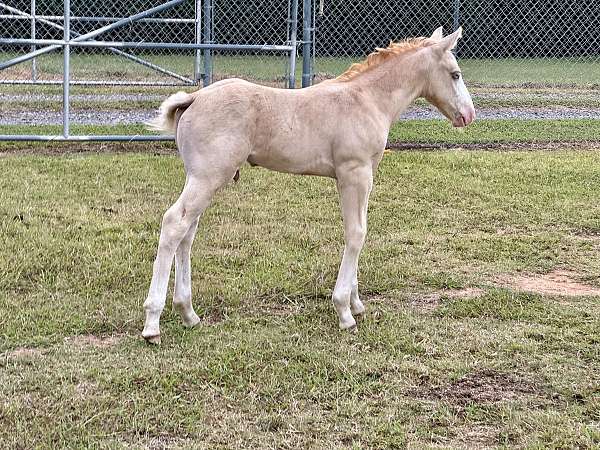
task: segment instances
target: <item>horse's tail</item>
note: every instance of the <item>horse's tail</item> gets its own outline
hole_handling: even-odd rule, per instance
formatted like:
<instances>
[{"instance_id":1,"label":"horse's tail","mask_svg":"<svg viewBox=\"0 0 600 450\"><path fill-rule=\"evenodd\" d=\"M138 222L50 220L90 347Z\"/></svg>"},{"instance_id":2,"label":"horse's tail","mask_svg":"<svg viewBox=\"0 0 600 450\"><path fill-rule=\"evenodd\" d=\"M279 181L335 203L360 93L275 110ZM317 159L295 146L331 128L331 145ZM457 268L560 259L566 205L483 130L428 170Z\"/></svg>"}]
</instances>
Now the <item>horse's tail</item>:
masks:
<instances>
[{"instance_id":1,"label":"horse's tail","mask_svg":"<svg viewBox=\"0 0 600 450\"><path fill-rule=\"evenodd\" d=\"M192 94L180 91L167 98L161 105L159 109L159 115L150 121L144 123L147 129L152 131L167 132L175 132L177 125L178 118L177 113L179 110L182 112L191 105L195 98Z\"/></svg>"}]
</instances>

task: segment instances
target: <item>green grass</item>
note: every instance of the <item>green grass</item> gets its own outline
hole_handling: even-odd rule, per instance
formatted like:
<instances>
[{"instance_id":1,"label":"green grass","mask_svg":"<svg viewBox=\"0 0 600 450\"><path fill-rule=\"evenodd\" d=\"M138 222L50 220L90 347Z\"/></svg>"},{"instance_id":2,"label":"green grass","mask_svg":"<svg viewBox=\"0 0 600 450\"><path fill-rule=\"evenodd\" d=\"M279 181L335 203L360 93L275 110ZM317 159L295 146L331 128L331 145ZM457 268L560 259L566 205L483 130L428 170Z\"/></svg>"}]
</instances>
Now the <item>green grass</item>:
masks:
<instances>
[{"instance_id":1,"label":"green grass","mask_svg":"<svg viewBox=\"0 0 600 450\"><path fill-rule=\"evenodd\" d=\"M101 54L79 53L72 53L71 58L71 72L73 80L121 80L160 81L179 82L174 78L163 75L153 70L119 56L108 53ZM215 55L213 72L216 79L234 76L244 77L259 81L279 82L283 88L287 69L287 59L282 55L265 55L250 55L228 56ZM192 51L186 54L134 53L139 57L183 76L193 79L194 69L194 55ZM63 66L63 58L61 53L46 54L38 58L37 63L41 79L57 79L62 78ZM27 79L31 77L31 63L22 63L6 70L2 78L10 78L16 76ZM0 60L7 60L17 55L4 53ZM301 76L301 59L297 72Z\"/></svg>"},{"instance_id":2,"label":"green grass","mask_svg":"<svg viewBox=\"0 0 600 450\"><path fill-rule=\"evenodd\" d=\"M579 141L594 141L600 138L600 121L591 119L562 119L560 120L478 120L468 127L461 129L452 128L446 120L415 120L405 121L395 124L390 131L389 142L411 143L416 142L422 143L463 144L491 142L505 143L514 142Z\"/></svg>"},{"instance_id":3,"label":"green grass","mask_svg":"<svg viewBox=\"0 0 600 450\"><path fill-rule=\"evenodd\" d=\"M467 84L472 83L484 85L526 85L531 84L561 86L585 85L594 85L600 83L600 60L592 58L576 58L556 59L552 58L522 59L513 58L491 59L458 59ZM336 75L342 72L351 64L360 60L360 58L323 58L317 58L315 65L315 72L331 75Z\"/></svg>"},{"instance_id":4,"label":"green grass","mask_svg":"<svg viewBox=\"0 0 600 450\"><path fill-rule=\"evenodd\" d=\"M542 142L577 142L598 141L600 134L600 121L589 119L566 119L564 120L479 120L470 126L461 130L454 128L445 120L414 120L402 121L394 125L390 131L388 144L426 143L456 145L460 144ZM149 134L142 125L103 126L71 125L71 135L113 134ZM6 125L0 127L0 134L46 134L55 135L62 134L62 127L49 125L39 126ZM0 149L29 147L33 145L43 146L47 144L34 144L27 142L0 142Z\"/></svg>"},{"instance_id":5,"label":"green grass","mask_svg":"<svg viewBox=\"0 0 600 450\"><path fill-rule=\"evenodd\" d=\"M487 89L475 86L470 92L477 109L486 108L553 108L557 107L578 108L600 108L600 96L593 90L559 90L519 89L516 93L514 89ZM70 106L73 111L130 111L156 109L162 100L177 90L184 90L190 92L197 88L155 87L147 87L141 90L130 87L88 87L76 85L72 88ZM21 94L22 98L13 98L0 104L0 112L11 112L25 110L62 111L62 87L52 86L0 86L0 91L13 96ZM110 96L116 95L144 94L147 98L122 100ZM427 105L426 100L418 99L415 103L419 105ZM80 94L93 96L84 99L78 98Z\"/></svg>"},{"instance_id":6,"label":"green grass","mask_svg":"<svg viewBox=\"0 0 600 450\"><path fill-rule=\"evenodd\" d=\"M0 169L0 448L142 448L364 448L447 447L590 448L600 444L599 299L543 296L498 287L497 276L519 272L545 272L557 267L570 269L588 283L599 284L600 154L593 152L452 152L387 154L378 173L370 205L369 234L360 264L360 289L369 311L356 336L339 332L329 298L342 251L342 232L333 180L290 176L245 166L238 184L226 186L202 219L192 258L194 303L204 322L198 329L185 330L168 306L163 316L163 345L149 348L138 337L143 321L142 304L148 286L162 212L175 200L183 183L181 162L174 156L128 155L93 155L4 157ZM485 292L477 298L443 298L437 309L419 307L422 297L447 288L480 287Z\"/></svg>"},{"instance_id":7,"label":"green grass","mask_svg":"<svg viewBox=\"0 0 600 450\"><path fill-rule=\"evenodd\" d=\"M459 59L459 63L465 75L465 80L470 83L494 85L532 84L562 86L575 86L598 85L600 81L600 59L596 58L539 58L535 59L521 58L481 59Z\"/></svg>"},{"instance_id":8,"label":"green grass","mask_svg":"<svg viewBox=\"0 0 600 450\"><path fill-rule=\"evenodd\" d=\"M522 58L504 58L502 59L459 59L466 81L476 85L497 85L582 86L592 86L600 84L600 61L596 58ZM144 80L174 80L123 58L109 53L103 54L72 54L71 68L74 79L97 79L119 80L123 79ZM214 75L216 79L237 76L264 82L268 81L284 85L284 78L287 72L287 58L283 55L249 55L227 56L216 53L214 57ZM135 53L144 59L187 77L193 78L194 57L192 52L185 54ZM326 76L337 76L352 64L363 59L358 57L318 57L315 62L314 72ZM38 58L38 66L44 78L59 78L62 73L62 54L55 53ZM6 70L3 78L14 76L21 78L30 78L30 63L25 63ZM302 62L299 58L297 62L296 78L300 83ZM0 60L6 60L16 55L4 52Z\"/></svg>"},{"instance_id":9,"label":"green grass","mask_svg":"<svg viewBox=\"0 0 600 450\"><path fill-rule=\"evenodd\" d=\"M98 135L121 134L129 134L133 135L140 134L151 134L145 130L143 124L112 125L108 126L100 125L83 125L71 124L70 129L72 135ZM23 134L62 135L62 125L0 125L0 134L10 134L14 135ZM0 149L2 145L22 145L18 143L6 142L0 142Z\"/></svg>"}]
</instances>

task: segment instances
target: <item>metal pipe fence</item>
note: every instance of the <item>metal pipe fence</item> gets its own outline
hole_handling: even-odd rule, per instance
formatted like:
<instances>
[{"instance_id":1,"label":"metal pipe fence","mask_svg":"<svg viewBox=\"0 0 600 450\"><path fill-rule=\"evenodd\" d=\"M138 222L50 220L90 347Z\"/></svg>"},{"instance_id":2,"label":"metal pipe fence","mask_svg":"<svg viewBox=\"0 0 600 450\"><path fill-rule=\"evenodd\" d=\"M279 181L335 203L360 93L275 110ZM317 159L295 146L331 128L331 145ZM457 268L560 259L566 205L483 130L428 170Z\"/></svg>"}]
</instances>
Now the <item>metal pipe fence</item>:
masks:
<instances>
[{"instance_id":1,"label":"metal pipe fence","mask_svg":"<svg viewBox=\"0 0 600 450\"><path fill-rule=\"evenodd\" d=\"M287 33L274 38L275 43L267 43L254 36L238 42L217 42L214 37L219 35L219 28L215 28L215 7L221 4L212 0L170 0L127 15L115 17L75 14L71 6L78 6L80 13L84 3L63 1L63 15L36 13L36 0L31 0L29 12L0 2L0 8L11 14L0 15L0 24L8 24L8 20L31 21L31 37L24 37L18 28L5 34L6 26L0 39L0 85L52 86L62 85L62 135L2 134L0 140L87 140L100 141L171 140L173 136L131 135L72 135L70 131L71 117L70 110L71 86L195 86L199 84L206 86L213 83L216 52L231 58L243 52L258 60L280 58L282 75L270 74L274 85L286 80L282 87L296 88L297 27L298 23L298 0L289 0L286 9L276 10ZM92 63L89 71L103 72L104 64L110 64L106 51L142 67L169 78L170 82L163 79L154 80L139 76L135 68L122 69L121 78L133 77L129 80L123 79L74 79L79 72L73 69L75 59L80 64L82 58L98 56ZM42 59L62 49L62 66L57 74L61 79L45 79ZM164 67L165 63L184 62L188 51L193 51L193 77ZM130 27L139 24L154 27L152 39L125 40L133 34ZM170 14L177 6L186 6L193 17L153 17L159 14ZM32 61L30 77L23 77L24 72L13 70L28 61ZM193 29L180 34L169 29L174 25L193 25ZM143 57L133 52L156 52ZM36 29L36 24L45 25L45 30ZM62 32L62 39L58 38L56 31ZM169 32L157 38L166 28ZM95 40L100 36L109 38L104 40ZM97 28L93 26L97 23L105 23ZM119 34L124 28L130 28L126 32ZM220 74L219 78L228 77ZM219 64L220 55L216 59Z\"/></svg>"},{"instance_id":2,"label":"metal pipe fence","mask_svg":"<svg viewBox=\"0 0 600 450\"><path fill-rule=\"evenodd\" d=\"M465 33L456 50L464 76L477 99L495 105L516 104L535 107L582 107L593 117L600 104L600 11L595 2L517 0L383 0L376 2L344 2L337 0L143 0L128 2L89 0L13 0L9 3L0 2L0 126L14 123L13 135L3 134L0 139L121 140L159 140L171 138L143 134L138 124L149 118L160 101L175 88L194 89L225 78L238 77L271 86L295 88L337 76L352 63L362 59L375 48L406 37L427 35L441 24L447 33L462 25ZM139 135L99 135L87 131L97 125L131 125ZM45 135L27 132L27 125L59 124L63 131Z\"/></svg>"}]
</instances>

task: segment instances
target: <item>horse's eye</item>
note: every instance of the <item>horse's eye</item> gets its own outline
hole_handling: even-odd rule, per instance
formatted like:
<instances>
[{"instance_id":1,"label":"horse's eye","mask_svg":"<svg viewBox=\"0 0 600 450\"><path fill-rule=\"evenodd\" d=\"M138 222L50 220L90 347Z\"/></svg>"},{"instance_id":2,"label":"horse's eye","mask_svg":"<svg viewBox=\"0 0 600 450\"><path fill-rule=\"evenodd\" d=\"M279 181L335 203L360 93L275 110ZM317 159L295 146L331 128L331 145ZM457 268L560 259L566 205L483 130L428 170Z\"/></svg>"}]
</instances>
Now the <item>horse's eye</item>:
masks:
<instances>
[{"instance_id":1,"label":"horse's eye","mask_svg":"<svg viewBox=\"0 0 600 450\"><path fill-rule=\"evenodd\" d=\"M451 75L454 80L458 80L460 77L460 72L453 72L455 73L451 73L453 74Z\"/></svg>"}]
</instances>

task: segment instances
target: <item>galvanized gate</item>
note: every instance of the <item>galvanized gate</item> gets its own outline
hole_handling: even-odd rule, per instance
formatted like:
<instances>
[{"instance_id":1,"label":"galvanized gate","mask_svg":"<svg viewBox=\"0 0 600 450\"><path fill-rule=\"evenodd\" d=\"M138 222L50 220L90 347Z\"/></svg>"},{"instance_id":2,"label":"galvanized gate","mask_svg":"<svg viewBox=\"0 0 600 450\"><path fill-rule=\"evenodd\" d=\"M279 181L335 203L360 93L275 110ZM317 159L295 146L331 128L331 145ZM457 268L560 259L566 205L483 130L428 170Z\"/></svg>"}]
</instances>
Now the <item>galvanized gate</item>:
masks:
<instances>
[{"instance_id":1,"label":"galvanized gate","mask_svg":"<svg viewBox=\"0 0 600 450\"><path fill-rule=\"evenodd\" d=\"M25 37L17 30L18 36L11 36L7 26L2 27L0 39L0 49L19 48L23 54L12 54L6 51L0 52L0 74L15 66L31 62L29 78L0 77L0 85L62 85L62 134L56 135L30 134L1 134L0 140L55 141L141 141L172 140L173 136L137 135L77 135L70 132L70 114L71 86L117 85L124 86L180 86L209 85L213 80L214 52L240 52L257 56L263 54L281 54L287 58L285 78L287 87L296 88L296 62L298 42L302 43L304 56L302 78L302 87L311 84L311 50L313 33L312 24L313 13L311 0L303 0L303 41L297 40L298 22L298 0L288 0L285 21L286 35L282 42L262 43L225 43L215 42L215 0L171 0L123 17L73 14L71 0L65 0L62 16L40 12L35 0L30 0L29 11L0 2L0 19L6 23L30 22L30 36ZM158 74L169 80L122 80L72 79L71 60L73 50L88 49L101 49ZM136 24L142 24L146 27L158 24L173 24L177 26L193 26L193 38L189 32L186 41L174 42L170 39L98 40L100 36L112 35ZM161 62L135 54L134 51L194 51L192 78L164 66ZM62 50L62 79L42 79L39 75L37 60L42 56ZM169 17L168 12L182 6L187 7L188 17ZM52 33L62 33L62 38L52 37ZM37 37L40 32L39 27L44 27L41 38ZM86 30L79 33L73 26ZM100 58L96 64L104 64L104 60Z\"/></svg>"}]
</instances>

